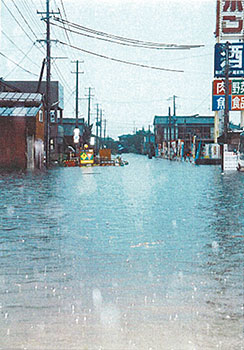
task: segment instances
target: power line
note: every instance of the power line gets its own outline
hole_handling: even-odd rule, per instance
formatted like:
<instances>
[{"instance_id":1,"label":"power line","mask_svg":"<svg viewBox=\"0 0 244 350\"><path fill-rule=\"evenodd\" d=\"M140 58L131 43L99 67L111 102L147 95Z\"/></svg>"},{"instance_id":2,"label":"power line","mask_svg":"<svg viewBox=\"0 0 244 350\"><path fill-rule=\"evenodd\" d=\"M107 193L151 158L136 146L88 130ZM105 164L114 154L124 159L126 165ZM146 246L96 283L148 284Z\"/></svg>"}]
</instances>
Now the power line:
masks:
<instances>
[{"instance_id":1,"label":"power line","mask_svg":"<svg viewBox=\"0 0 244 350\"><path fill-rule=\"evenodd\" d=\"M24 53L24 55L21 60L20 60L18 64L20 65L24 60L27 56L28 58L28 56L34 45L34 43L25 55ZM13 73L13 71L17 68L15 67L4 77L5 81L6 79L9 75Z\"/></svg>"},{"instance_id":2,"label":"power line","mask_svg":"<svg viewBox=\"0 0 244 350\"><path fill-rule=\"evenodd\" d=\"M71 41L69 37L68 32L64 24L63 23L63 27L66 33L66 36L70 45L71 45ZM64 6L63 0L60 0L61 2L62 7L66 21L67 21L67 16ZM61 18L62 20L62 16L61 14Z\"/></svg>"},{"instance_id":3,"label":"power line","mask_svg":"<svg viewBox=\"0 0 244 350\"><path fill-rule=\"evenodd\" d=\"M14 41L2 30L1 29L2 34L17 48L20 52L26 56L26 54L22 49L18 47ZM39 67L39 65L31 59L32 58L27 57L29 61L33 63L35 65ZM33 44L31 48L33 48L34 44Z\"/></svg>"},{"instance_id":4,"label":"power line","mask_svg":"<svg viewBox=\"0 0 244 350\"><path fill-rule=\"evenodd\" d=\"M107 56L95 53L91 51L86 50L73 45L72 45L59 41L60 44L71 47L72 48L80 51L91 55L109 60L116 62L139 67L146 68L163 71L174 72L182 73L185 71L179 70L170 69L158 67L147 65L136 63L131 62L119 59L114 58Z\"/></svg>"},{"instance_id":5,"label":"power line","mask_svg":"<svg viewBox=\"0 0 244 350\"><path fill-rule=\"evenodd\" d=\"M169 50L169 48L167 47L163 47L149 46L140 44L123 42L112 40L112 39L97 37L93 35L88 34L79 32L65 27L63 22L63 27L51 22L52 25L59 28L63 29L67 32L68 31L72 33L86 37L95 39L108 42L117 44L123 46L135 47L148 49L155 50ZM177 50L181 49L185 49L186 48L181 48L173 47L170 49L177 49Z\"/></svg>"},{"instance_id":6,"label":"power line","mask_svg":"<svg viewBox=\"0 0 244 350\"><path fill-rule=\"evenodd\" d=\"M72 27L73 27L82 31L88 32L99 36L103 36L117 41L121 41L129 43L154 47L169 48L187 49L196 48L202 47L204 45L182 45L172 44L158 43L149 41L145 41L118 36L95 30L76 24L72 22L67 21L54 16L54 20L58 22L67 24Z\"/></svg>"},{"instance_id":7,"label":"power line","mask_svg":"<svg viewBox=\"0 0 244 350\"><path fill-rule=\"evenodd\" d=\"M26 0L22 0L22 2L25 12L26 16L27 14L29 19L30 20L36 28L37 26L40 32L43 32L44 29L41 27L40 22L39 20L36 20L36 15L35 17L32 13L31 15L30 8L30 4L31 3L27 4Z\"/></svg>"},{"instance_id":8,"label":"power line","mask_svg":"<svg viewBox=\"0 0 244 350\"><path fill-rule=\"evenodd\" d=\"M2 0L2 2L3 4L10 14L15 21L25 34L32 43L34 42L34 41L26 31L21 24L16 18L15 16L6 4L5 1L6 0ZM41 49L42 48L40 48L36 46L38 50L42 52L43 53Z\"/></svg>"},{"instance_id":9,"label":"power line","mask_svg":"<svg viewBox=\"0 0 244 350\"><path fill-rule=\"evenodd\" d=\"M62 80L63 84L66 88L67 90L71 91L71 90L68 83L67 82L65 78L59 68L55 62L53 62L53 66L57 74L60 78Z\"/></svg>"},{"instance_id":10,"label":"power line","mask_svg":"<svg viewBox=\"0 0 244 350\"><path fill-rule=\"evenodd\" d=\"M24 16L17 5L16 4L14 0L12 0L13 3L18 12L28 27L32 33L36 38L37 40L38 38L35 33L32 29Z\"/></svg>"},{"instance_id":11,"label":"power line","mask_svg":"<svg viewBox=\"0 0 244 350\"><path fill-rule=\"evenodd\" d=\"M33 43L33 40L25 30L18 20L16 18L12 12L7 5L6 6L5 0L2 0L2 2L5 7L8 11L15 21L23 31L32 43Z\"/></svg>"},{"instance_id":12,"label":"power line","mask_svg":"<svg viewBox=\"0 0 244 350\"><path fill-rule=\"evenodd\" d=\"M14 61L1 52L0 53L1 57L2 56L14 64L20 68L24 71L35 76L39 76L38 75L26 69L19 64Z\"/></svg>"}]
</instances>

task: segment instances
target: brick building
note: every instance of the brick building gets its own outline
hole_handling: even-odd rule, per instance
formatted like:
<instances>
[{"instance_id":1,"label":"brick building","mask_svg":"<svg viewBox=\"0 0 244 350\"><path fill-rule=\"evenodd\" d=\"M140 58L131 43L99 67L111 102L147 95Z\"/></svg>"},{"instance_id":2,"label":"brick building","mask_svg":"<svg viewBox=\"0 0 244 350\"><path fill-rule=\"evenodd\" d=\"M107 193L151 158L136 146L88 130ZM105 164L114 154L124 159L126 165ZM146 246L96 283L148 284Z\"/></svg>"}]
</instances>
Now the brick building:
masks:
<instances>
[{"instance_id":1,"label":"brick building","mask_svg":"<svg viewBox=\"0 0 244 350\"><path fill-rule=\"evenodd\" d=\"M42 94L11 92L2 92L0 95L0 138L0 168L9 169L26 169L41 168L43 164L44 152L44 139L45 117L42 98Z\"/></svg>"}]
</instances>

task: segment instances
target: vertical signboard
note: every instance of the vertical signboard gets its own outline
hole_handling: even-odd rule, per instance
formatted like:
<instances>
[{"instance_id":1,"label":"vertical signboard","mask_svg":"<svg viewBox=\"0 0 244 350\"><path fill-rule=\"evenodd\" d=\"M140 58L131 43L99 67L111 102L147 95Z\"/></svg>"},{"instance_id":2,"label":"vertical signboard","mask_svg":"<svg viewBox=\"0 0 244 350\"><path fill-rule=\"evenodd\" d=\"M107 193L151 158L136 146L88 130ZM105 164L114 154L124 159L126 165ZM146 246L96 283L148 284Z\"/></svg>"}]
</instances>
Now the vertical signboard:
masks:
<instances>
[{"instance_id":1,"label":"vertical signboard","mask_svg":"<svg viewBox=\"0 0 244 350\"><path fill-rule=\"evenodd\" d=\"M229 110L234 111L243 111L244 109L244 80L240 79L234 79L229 81ZM225 84L224 80L217 79L213 81L213 90L212 109L213 111L217 111L224 110L225 108Z\"/></svg>"},{"instance_id":2,"label":"vertical signboard","mask_svg":"<svg viewBox=\"0 0 244 350\"><path fill-rule=\"evenodd\" d=\"M222 40L234 40L243 39L244 29L244 0L217 0L217 15L216 32L216 36Z\"/></svg>"},{"instance_id":3,"label":"vertical signboard","mask_svg":"<svg viewBox=\"0 0 244 350\"><path fill-rule=\"evenodd\" d=\"M229 43L229 63L230 67L229 72L229 77L243 77L244 75L244 44L242 43ZM226 55L225 44L223 43L217 43L215 46L215 53L214 76L217 77L225 77L225 71Z\"/></svg>"}]
</instances>

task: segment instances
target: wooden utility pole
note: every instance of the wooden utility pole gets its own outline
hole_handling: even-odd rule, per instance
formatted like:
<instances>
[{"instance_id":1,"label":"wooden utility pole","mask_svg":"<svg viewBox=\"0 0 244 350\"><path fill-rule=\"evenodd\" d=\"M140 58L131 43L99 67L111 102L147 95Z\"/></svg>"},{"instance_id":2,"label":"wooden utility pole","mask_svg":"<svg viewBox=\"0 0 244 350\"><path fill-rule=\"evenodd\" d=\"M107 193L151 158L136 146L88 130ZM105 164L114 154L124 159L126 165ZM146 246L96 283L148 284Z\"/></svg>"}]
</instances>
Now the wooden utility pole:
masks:
<instances>
[{"instance_id":1,"label":"wooden utility pole","mask_svg":"<svg viewBox=\"0 0 244 350\"><path fill-rule=\"evenodd\" d=\"M102 141L102 124L103 114L102 109L100 109L100 141ZM100 148L103 148L101 146L103 145L101 144L100 143Z\"/></svg>"},{"instance_id":2,"label":"wooden utility pole","mask_svg":"<svg viewBox=\"0 0 244 350\"><path fill-rule=\"evenodd\" d=\"M79 63L83 63L83 61L75 60L77 61L72 61L72 63L76 63L76 72L72 72L72 73L76 74L76 106L75 110L76 120L76 128L78 128L79 122L78 123L79 115L79 74L85 73L83 72L79 72Z\"/></svg>"},{"instance_id":3,"label":"wooden utility pole","mask_svg":"<svg viewBox=\"0 0 244 350\"><path fill-rule=\"evenodd\" d=\"M169 113L168 111L169 121L169 159L171 159L171 148L172 132L171 127L172 123L171 116L171 109L169 106Z\"/></svg>"},{"instance_id":4,"label":"wooden utility pole","mask_svg":"<svg viewBox=\"0 0 244 350\"><path fill-rule=\"evenodd\" d=\"M38 12L36 13L44 15L46 16L42 19L46 21L46 40L41 40L39 41L44 41L46 44L46 99L46 108L45 129L45 142L46 162L46 167L49 167L50 163L50 118L51 102L50 97L51 75L51 48L50 21L51 15L56 14L61 14L58 12L50 12L50 0L46 0L46 12Z\"/></svg>"},{"instance_id":5,"label":"wooden utility pole","mask_svg":"<svg viewBox=\"0 0 244 350\"><path fill-rule=\"evenodd\" d=\"M178 96L173 95L173 116L176 116L176 97Z\"/></svg>"},{"instance_id":6,"label":"wooden utility pole","mask_svg":"<svg viewBox=\"0 0 244 350\"><path fill-rule=\"evenodd\" d=\"M51 53L50 32L50 11L49 0L47 0L46 3L46 63L47 67L46 72L46 104L47 102L46 111L47 111L46 116L46 141L45 139L46 145L46 162L47 168L50 164L50 111L51 107L50 98L50 93L51 71Z\"/></svg>"},{"instance_id":7,"label":"wooden utility pole","mask_svg":"<svg viewBox=\"0 0 244 350\"><path fill-rule=\"evenodd\" d=\"M91 111L91 98L95 96L91 94L92 89L90 86L88 89L88 122L87 122L89 127L90 123L90 121L91 117L90 119Z\"/></svg>"},{"instance_id":8,"label":"wooden utility pole","mask_svg":"<svg viewBox=\"0 0 244 350\"><path fill-rule=\"evenodd\" d=\"M97 104L97 108L96 121L96 145L95 143L96 147L96 151L98 154L99 146L98 134L99 118L99 104Z\"/></svg>"},{"instance_id":9,"label":"wooden utility pole","mask_svg":"<svg viewBox=\"0 0 244 350\"><path fill-rule=\"evenodd\" d=\"M105 144L106 134L106 127L107 121L108 120L104 119L104 142Z\"/></svg>"},{"instance_id":10,"label":"wooden utility pole","mask_svg":"<svg viewBox=\"0 0 244 350\"><path fill-rule=\"evenodd\" d=\"M229 72L230 68L229 61L229 42L226 42L225 47L225 102L224 121L224 143L227 144L228 133L229 125Z\"/></svg>"}]
</instances>

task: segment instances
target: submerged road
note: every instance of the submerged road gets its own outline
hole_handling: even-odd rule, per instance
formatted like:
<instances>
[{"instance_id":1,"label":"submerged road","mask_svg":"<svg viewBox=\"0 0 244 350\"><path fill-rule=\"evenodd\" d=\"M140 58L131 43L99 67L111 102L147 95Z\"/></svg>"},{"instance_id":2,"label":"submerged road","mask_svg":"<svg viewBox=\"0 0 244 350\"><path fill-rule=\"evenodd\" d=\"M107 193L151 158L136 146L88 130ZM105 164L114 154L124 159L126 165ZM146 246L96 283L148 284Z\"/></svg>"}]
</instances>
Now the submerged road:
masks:
<instances>
[{"instance_id":1,"label":"submerged road","mask_svg":"<svg viewBox=\"0 0 244 350\"><path fill-rule=\"evenodd\" d=\"M0 174L0 349L117 350L239 350L244 349L244 176L238 172L222 175L219 166L194 166L188 163L171 162L133 155L124 155L130 165L123 167L59 168L36 174Z\"/></svg>"}]
</instances>

